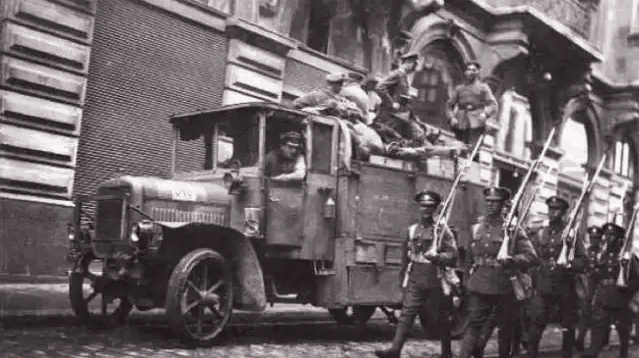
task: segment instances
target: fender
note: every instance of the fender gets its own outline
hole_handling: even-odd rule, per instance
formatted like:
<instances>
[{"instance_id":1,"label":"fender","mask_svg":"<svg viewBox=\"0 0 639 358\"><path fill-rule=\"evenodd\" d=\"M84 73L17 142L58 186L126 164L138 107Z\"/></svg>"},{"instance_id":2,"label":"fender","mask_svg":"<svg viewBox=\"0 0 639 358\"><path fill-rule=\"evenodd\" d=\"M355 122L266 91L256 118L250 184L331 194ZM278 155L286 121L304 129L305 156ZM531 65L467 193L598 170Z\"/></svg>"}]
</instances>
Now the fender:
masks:
<instances>
[{"instance_id":1,"label":"fender","mask_svg":"<svg viewBox=\"0 0 639 358\"><path fill-rule=\"evenodd\" d=\"M210 247L215 250L219 250L229 262L233 271L234 287L234 308L254 312L263 312L266 308L267 302L263 272L259 258L249 238L238 231L231 228L212 224L194 223L156 222L165 228L165 237L170 236L178 239L180 256L185 254L184 250L190 251L200 247ZM195 237L194 241L185 240L186 237Z\"/></svg>"}]
</instances>

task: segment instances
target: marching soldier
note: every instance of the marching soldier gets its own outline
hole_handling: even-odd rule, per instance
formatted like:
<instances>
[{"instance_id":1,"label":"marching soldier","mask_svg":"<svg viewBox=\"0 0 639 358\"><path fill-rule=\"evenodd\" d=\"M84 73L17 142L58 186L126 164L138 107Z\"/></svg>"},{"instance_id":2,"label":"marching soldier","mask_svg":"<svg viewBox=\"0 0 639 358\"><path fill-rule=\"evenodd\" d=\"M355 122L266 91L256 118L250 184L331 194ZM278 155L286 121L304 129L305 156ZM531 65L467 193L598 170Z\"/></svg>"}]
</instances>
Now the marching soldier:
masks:
<instances>
[{"instance_id":1,"label":"marching soldier","mask_svg":"<svg viewBox=\"0 0 639 358\"><path fill-rule=\"evenodd\" d=\"M636 277L631 278L627 287L619 287L617 283L621 262L619 255L623 244L625 229L613 223L607 223L602 227L603 233L603 249L595 264L595 274L596 286L593 300L592 313L591 343L589 348L583 356L585 358L597 358L605 343L611 323L615 322L620 342L619 348L620 352L619 358L628 358L629 348L629 337L633 316L629 306L630 301L639 287ZM636 273L636 262L633 258L628 264L634 266L630 272Z\"/></svg>"},{"instance_id":2,"label":"marching soldier","mask_svg":"<svg viewBox=\"0 0 639 358\"><path fill-rule=\"evenodd\" d=\"M488 205L488 213L481 221L473 226L472 240L467 253L472 265L470 274L467 280L469 324L463 338L459 358L482 357L485 346L495 327L500 327L499 334L499 358L511 358L513 320L517 318L516 311L519 305L514 294L511 278L516 270L527 268L536 262L536 254L531 243L522 231L515 232L508 244L509 256L497 259L498 253L505 239L503 230L504 218L502 214L502 209L511 196L509 189L499 187L491 187L484 190L484 195Z\"/></svg>"},{"instance_id":3,"label":"marching soldier","mask_svg":"<svg viewBox=\"0 0 639 358\"><path fill-rule=\"evenodd\" d=\"M585 281L585 285L588 289L579 300L579 306L580 314L578 328L578 333L576 341L576 346L578 351L583 352L586 333L590 328L590 324L592 312L592 300L594 292L595 283L594 279L595 267L597 256L601 249L601 241L603 232L599 226L590 226L587 230L589 241L588 249L586 251L587 266L585 272L580 278Z\"/></svg>"},{"instance_id":4,"label":"marching soldier","mask_svg":"<svg viewBox=\"0 0 639 358\"><path fill-rule=\"evenodd\" d=\"M577 299L575 288L574 270L583 270L585 254L581 242L576 239L575 256L568 268L557 265L557 260L564 244L561 237L565 227L564 216L569 208L569 203L558 196L552 196L546 200L549 220L548 226L542 227L532 239L533 244L539 256L540 265L533 270L533 279L537 293L531 300L528 306L528 313L530 325L529 329L527 347L529 357L534 358L538 356L539 345L543 332L553 316L557 315L563 328L562 347L563 358L571 357L574 346L575 334L575 327L578 318L578 314L576 305Z\"/></svg>"},{"instance_id":5,"label":"marching soldier","mask_svg":"<svg viewBox=\"0 0 639 358\"><path fill-rule=\"evenodd\" d=\"M436 192L426 190L419 192L414 198L419 203L421 214L421 222L409 227L407 240L404 247L405 253L400 279L402 283L410 260L412 269L408 273L408 283L404 293L403 303L401 313L392 344L388 349L375 351L376 356L383 358L398 358L416 317L422 308L434 322L438 322L443 335L441 339L441 358L452 358L449 309L450 298L443 293L439 269L456 263L458 253L452 232L448 229L443 233L439 249L435 255L431 246L434 239L434 220L433 216L441 202L441 196ZM423 325L431 323L422 321Z\"/></svg>"}]
</instances>

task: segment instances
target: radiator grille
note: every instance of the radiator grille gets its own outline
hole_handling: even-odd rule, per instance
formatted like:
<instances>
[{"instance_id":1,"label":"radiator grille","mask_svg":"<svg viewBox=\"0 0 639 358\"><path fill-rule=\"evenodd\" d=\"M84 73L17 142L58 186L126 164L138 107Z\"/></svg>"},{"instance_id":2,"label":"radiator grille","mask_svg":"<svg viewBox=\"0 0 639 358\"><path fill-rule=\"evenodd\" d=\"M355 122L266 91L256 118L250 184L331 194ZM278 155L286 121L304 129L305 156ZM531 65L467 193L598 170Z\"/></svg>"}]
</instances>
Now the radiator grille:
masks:
<instances>
[{"instance_id":1,"label":"radiator grille","mask_svg":"<svg viewBox=\"0 0 639 358\"><path fill-rule=\"evenodd\" d=\"M224 226L228 224L228 209L223 207L204 207L191 210L183 210L172 208L151 207L150 214L156 221L177 222L185 223L190 222L212 224Z\"/></svg>"}]
</instances>

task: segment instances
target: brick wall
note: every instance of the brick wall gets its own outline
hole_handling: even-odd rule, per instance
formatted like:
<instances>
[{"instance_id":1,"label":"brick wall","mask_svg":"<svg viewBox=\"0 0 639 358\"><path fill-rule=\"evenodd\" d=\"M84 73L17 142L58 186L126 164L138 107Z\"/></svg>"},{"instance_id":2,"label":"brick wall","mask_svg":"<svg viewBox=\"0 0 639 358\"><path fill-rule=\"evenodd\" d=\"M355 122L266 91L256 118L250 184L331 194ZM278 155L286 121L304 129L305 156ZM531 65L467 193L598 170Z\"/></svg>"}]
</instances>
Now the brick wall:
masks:
<instances>
[{"instance_id":1,"label":"brick wall","mask_svg":"<svg viewBox=\"0 0 639 358\"><path fill-rule=\"evenodd\" d=\"M149 175L165 177L170 176L171 152L171 127L167 119L174 113L214 107L221 104L227 47L224 35L184 20L164 11L130 0L99 1L92 54L83 128L80 143L74 194L91 194L101 182L121 172L132 175ZM201 152L194 144L180 147L180 170L196 170L201 164Z\"/></svg>"}]
</instances>

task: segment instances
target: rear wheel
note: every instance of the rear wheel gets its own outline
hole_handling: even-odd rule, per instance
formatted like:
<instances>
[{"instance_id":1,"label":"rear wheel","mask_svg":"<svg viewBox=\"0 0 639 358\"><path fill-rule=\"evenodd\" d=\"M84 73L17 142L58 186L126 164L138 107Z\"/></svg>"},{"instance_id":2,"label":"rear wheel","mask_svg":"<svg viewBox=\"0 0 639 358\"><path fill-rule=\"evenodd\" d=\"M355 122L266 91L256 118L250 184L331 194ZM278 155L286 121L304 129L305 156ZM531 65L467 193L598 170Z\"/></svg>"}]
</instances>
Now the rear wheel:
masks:
<instances>
[{"instance_id":1,"label":"rear wheel","mask_svg":"<svg viewBox=\"0 0 639 358\"><path fill-rule=\"evenodd\" d=\"M334 309L329 309L329 312L336 322L347 325L352 324L364 324L371 318L375 311L377 307L375 306L361 306L347 306L342 308Z\"/></svg>"},{"instance_id":2,"label":"rear wheel","mask_svg":"<svg viewBox=\"0 0 639 358\"><path fill-rule=\"evenodd\" d=\"M96 261L92 255L87 255L79 260L69 276L69 298L72 309L81 322L85 324L93 324L98 323L116 325L124 323L131 311L133 306L125 294L120 294L120 292L125 292L125 287L118 291L116 286L117 282L104 279L99 275L90 271L89 266L91 263Z\"/></svg>"},{"instance_id":3,"label":"rear wheel","mask_svg":"<svg viewBox=\"0 0 639 358\"><path fill-rule=\"evenodd\" d=\"M233 300L232 279L231 271L223 256L211 249L201 248L189 253L181 259L172 272L167 290L166 311L170 325L186 342L202 346L211 345L227 325L231 317Z\"/></svg>"}]
</instances>

